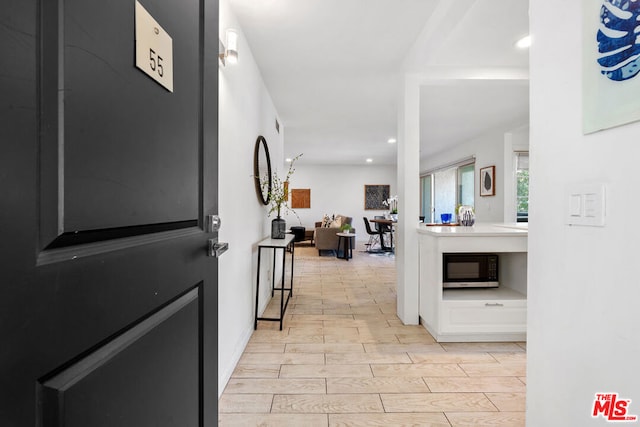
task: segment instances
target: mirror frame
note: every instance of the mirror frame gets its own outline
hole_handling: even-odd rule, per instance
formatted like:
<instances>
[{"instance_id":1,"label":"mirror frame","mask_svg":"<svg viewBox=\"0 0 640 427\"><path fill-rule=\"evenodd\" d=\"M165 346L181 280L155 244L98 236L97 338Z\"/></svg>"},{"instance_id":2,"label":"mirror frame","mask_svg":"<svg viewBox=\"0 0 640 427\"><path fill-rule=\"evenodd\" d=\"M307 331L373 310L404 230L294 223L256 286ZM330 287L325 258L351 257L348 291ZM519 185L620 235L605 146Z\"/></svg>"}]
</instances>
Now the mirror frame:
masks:
<instances>
[{"instance_id":1,"label":"mirror frame","mask_svg":"<svg viewBox=\"0 0 640 427\"><path fill-rule=\"evenodd\" d=\"M270 198L270 193L272 189L272 174L270 158L267 141L261 134L256 141L254 149L254 176L256 192L259 200L263 205L268 205ZM265 195L261 186L259 173L260 169L260 153L261 147L264 151L264 154L266 159L268 175L268 179L267 194Z\"/></svg>"}]
</instances>

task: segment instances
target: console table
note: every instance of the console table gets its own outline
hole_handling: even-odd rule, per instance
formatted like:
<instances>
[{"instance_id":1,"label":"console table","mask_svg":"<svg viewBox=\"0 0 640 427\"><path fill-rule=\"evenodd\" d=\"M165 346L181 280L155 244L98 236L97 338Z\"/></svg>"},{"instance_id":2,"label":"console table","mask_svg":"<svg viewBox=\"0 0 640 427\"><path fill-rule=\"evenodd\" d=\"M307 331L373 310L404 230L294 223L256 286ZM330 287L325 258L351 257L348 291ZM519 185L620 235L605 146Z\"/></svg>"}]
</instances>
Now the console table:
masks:
<instances>
[{"instance_id":1,"label":"console table","mask_svg":"<svg viewBox=\"0 0 640 427\"><path fill-rule=\"evenodd\" d=\"M280 330L282 330L283 320L284 314L293 291L293 285L295 236L292 234L286 234L284 239L278 239L266 238L258 243L258 256L257 271L256 294L255 305L254 330L257 329L257 324L259 320L272 321L280 321ZM261 253L263 249L269 249L273 250L272 283L272 298L274 295L274 291L277 290L281 291L280 314L279 318L271 317L258 317L260 278ZM275 286L275 278L276 256L279 248L282 250L282 275L280 288ZM285 270L286 252L289 247L291 250L291 278L289 288L285 287ZM288 291L286 301L285 300L285 291Z\"/></svg>"}]
</instances>

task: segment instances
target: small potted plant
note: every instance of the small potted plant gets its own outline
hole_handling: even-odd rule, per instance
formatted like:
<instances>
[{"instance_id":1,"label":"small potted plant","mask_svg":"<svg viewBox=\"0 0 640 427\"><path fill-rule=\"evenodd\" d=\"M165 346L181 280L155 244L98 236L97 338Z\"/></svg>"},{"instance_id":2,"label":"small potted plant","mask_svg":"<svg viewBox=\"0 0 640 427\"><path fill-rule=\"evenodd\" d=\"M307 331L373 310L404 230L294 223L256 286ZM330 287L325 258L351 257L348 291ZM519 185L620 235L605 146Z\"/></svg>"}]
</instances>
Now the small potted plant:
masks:
<instances>
[{"instance_id":1,"label":"small potted plant","mask_svg":"<svg viewBox=\"0 0 640 427\"><path fill-rule=\"evenodd\" d=\"M382 202L383 204L384 205L389 207L389 216L393 221L397 221L398 211L398 196L396 195Z\"/></svg>"},{"instance_id":2,"label":"small potted plant","mask_svg":"<svg viewBox=\"0 0 640 427\"><path fill-rule=\"evenodd\" d=\"M352 228L351 224L346 223L341 226L341 232L346 233L351 233Z\"/></svg>"}]
</instances>

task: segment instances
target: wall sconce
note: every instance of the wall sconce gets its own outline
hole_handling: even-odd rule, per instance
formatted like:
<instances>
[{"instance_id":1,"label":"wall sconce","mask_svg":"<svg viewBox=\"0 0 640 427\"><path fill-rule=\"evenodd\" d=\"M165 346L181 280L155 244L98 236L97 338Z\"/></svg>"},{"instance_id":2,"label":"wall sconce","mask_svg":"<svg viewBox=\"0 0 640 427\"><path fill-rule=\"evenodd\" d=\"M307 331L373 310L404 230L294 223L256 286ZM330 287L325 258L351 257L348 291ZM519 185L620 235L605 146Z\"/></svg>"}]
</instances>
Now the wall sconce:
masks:
<instances>
[{"instance_id":1,"label":"wall sconce","mask_svg":"<svg viewBox=\"0 0 640 427\"><path fill-rule=\"evenodd\" d=\"M219 58L223 65L226 65L226 60L230 63L237 63L238 59L237 42L238 36L236 30L232 29L228 29L226 32L226 47L219 39Z\"/></svg>"}]
</instances>

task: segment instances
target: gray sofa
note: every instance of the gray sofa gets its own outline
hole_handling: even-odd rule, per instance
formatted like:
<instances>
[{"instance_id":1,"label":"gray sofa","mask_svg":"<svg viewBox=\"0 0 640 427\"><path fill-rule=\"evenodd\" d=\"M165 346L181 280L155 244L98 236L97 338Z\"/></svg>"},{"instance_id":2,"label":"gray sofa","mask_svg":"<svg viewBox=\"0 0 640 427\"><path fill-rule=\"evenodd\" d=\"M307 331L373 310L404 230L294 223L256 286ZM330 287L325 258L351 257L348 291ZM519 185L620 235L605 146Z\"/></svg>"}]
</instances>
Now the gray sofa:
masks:
<instances>
[{"instance_id":1,"label":"gray sofa","mask_svg":"<svg viewBox=\"0 0 640 427\"><path fill-rule=\"evenodd\" d=\"M314 236L315 246L320 255L323 250L337 251L338 247L338 239L337 233L341 231L340 226L322 227L322 222L316 222L315 225ZM343 215L336 215L335 219L340 218L340 223L352 225L352 217L348 217ZM355 233L355 228L352 228L350 232Z\"/></svg>"}]
</instances>

